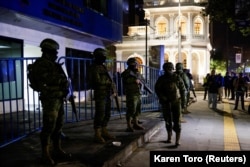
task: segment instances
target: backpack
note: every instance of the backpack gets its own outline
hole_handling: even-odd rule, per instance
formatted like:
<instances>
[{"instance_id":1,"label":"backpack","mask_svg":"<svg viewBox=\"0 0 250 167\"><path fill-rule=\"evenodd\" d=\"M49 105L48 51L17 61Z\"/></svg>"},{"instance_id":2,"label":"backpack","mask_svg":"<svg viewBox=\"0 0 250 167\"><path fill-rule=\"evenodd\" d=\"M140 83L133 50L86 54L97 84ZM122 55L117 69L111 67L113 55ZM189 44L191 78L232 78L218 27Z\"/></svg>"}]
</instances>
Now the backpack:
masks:
<instances>
[{"instance_id":1,"label":"backpack","mask_svg":"<svg viewBox=\"0 0 250 167\"><path fill-rule=\"evenodd\" d=\"M176 74L180 76L184 84L187 91L189 91L191 87L192 82L191 84L190 81L190 80L187 74L183 72L184 73Z\"/></svg>"},{"instance_id":2,"label":"backpack","mask_svg":"<svg viewBox=\"0 0 250 167\"><path fill-rule=\"evenodd\" d=\"M164 81L163 86L164 95L166 96L169 101L174 101L179 98L180 98L180 94L179 89L177 85L178 79L177 80L178 75L176 74L174 74L174 75L166 77L164 77Z\"/></svg>"},{"instance_id":3,"label":"backpack","mask_svg":"<svg viewBox=\"0 0 250 167\"><path fill-rule=\"evenodd\" d=\"M29 86L35 91L40 92L41 90L40 86L38 85L40 85L38 80L37 77L36 70L37 72L37 63L35 62L31 64L28 64L27 67L27 76L30 83Z\"/></svg>"}]
</instances>

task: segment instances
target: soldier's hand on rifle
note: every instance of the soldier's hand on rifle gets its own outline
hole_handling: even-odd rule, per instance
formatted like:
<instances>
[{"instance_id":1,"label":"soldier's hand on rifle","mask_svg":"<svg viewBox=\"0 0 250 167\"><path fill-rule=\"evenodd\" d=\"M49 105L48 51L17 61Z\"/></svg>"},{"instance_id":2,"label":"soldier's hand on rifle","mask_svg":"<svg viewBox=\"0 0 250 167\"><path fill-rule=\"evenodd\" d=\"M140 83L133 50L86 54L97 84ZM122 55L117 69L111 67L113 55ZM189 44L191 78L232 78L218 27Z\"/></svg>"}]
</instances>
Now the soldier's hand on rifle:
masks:
<instances>
[{"instance_id":1,"label":"soldier's hand on rifle","mask_svg":"<svg viewBox=\"0 0 250 167\"><path fill-rule=\"evenodd\" d=\"M117 93L112 93L110 97L111 99L116 97L117 95Z\"/></svg>"},{"instance_id":2,"label":"soldier's hand on rifle","mask_svg":"<svg viewBox=\"0 0 250 167\"><path fill-rule=\"evenodd\" d=\"M115 97L117 96L117 93L114 93L110 96Z\"/></svg>"},{"instance_id":3,"label":"soldier's hand on rifle","mask_svg":"<svg viewBox=\"0 0 250 167\"><path fill-rule=\"evenodd\" d=\"M141 83L139 79L136 79L136 83L139 84Z\"/></svg>"}]
</instances>

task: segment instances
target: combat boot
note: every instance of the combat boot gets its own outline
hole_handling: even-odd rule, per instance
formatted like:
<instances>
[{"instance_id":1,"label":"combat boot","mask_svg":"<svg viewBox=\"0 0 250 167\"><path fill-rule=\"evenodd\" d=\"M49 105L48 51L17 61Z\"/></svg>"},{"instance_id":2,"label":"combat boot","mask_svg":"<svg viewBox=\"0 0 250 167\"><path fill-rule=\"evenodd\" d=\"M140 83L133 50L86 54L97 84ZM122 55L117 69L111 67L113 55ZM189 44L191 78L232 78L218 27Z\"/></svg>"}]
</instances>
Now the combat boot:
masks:
<instances>
[{"instance_id":1,"label":"combat boot","mask_svg":"<svg viewBox=\"0 0 250 167\"><path fill-rule=\"evenodd\" d=\"M55 157L57 159L62 159L66 160L64 159L68 160L67 159L69 160L71 158L71 154L69 153L67 153L62 149L61 144L61 140L62 139L58 138L57 139L53 141L54 149L53 153L53 157Z\"/></svg>"},{"instance_id":2,"label":"combat boot","mask_svg":"<svg viewBox=\"0 0 250 167\"><path fill-rule=\"evenodd\" d=\"M182 133L178 132L176 134L176 139L175 146L179 146L180 144L180 140L179 142L180 138L180 134Z\"/></svg>"},{"instance_id":3,"label":"combat boot","mask_svg":"<svg viewBox=\"0 0 250 167\"><path fill-rule=\"evenodd\" d=\"M127 127L126 131L129 132L134 132L134 129L132 127L132 119L130 117L127 121Z\"/></svg>"},{"instance_id":4,"label":"combat boot","mask_svg":"<svg viewBox=\"0 0 250 167\"><path fill-rule=\"evenodd\" d=\"M192 113L186 109L188 108L186 107L185 107L182 111L183 114L187 114Z\"/></svg>"},{"instance_id":5,"label":"combat boot","mask_svg":"<svg viewBox=\"0 0 250 167\"><path fill-rule=\"evenodd\" d=\"M245 111L244 101L241 101L242 110Z\"/></svg>"},{"instance_id":6,"label":"combat boot","mask_svg":"<svg viewBox=\"0 0 250 167\"><path fill-rule=\"evenodd\" d=\"M134 121L133 128L133 129L138 130L144 130L144 127L140 126L138 123L138 118L136 118L132 121Z\"/></svg>"},{"instance_id":7,"label":"combat boot","mask_svg":"<svg viewBox=\"0 0 250 167\"><path fill-rule=\"evenodd\" d=\"M170 131L167 131L168 135L167 143L171 143L172 131L168 130Z\"/></svg>"},{"instance_id":8,"label":"combat boot","mask_svg":"<svg viewBox=\"0 0 250 167\"><path fill-rule=\"evenodd\" d=\"M142 124L143 122L139 120L138 121L137 120L138 124ZM133 124L134 122L132 119L131 123Z\"/></svg>"},{"instance_id":9,"label":"combat boot","mask_svg":"<svg viewBox=\"0 0 250 167\"><path fill-rule=\"evenodd\" d=\"M105 141L101 134L101 130L103 130L101 128L97 128L96 130L95 128L95 132L94 141L98 143L103 144L105 143Z\"/></svg>"},{"instance_id":10,"label":"combat boot","mask_svg":"<svg viewBox=\"0 0 250 167\"><path fill-rule=\"evenodd\" d=\"M108 128L104 127L102 129L102 135L104 138L112 140L115 139L115 136L109 134L107 129Z\"/></svg>"},{"instance_id":11,"label":"combat boot","mask_svg":"<svg viewBox=\"0 0 250 167\"><path fill-rule=\"evenodd\" d=\"M50 153L50 149L49 145L44 145L46 146L42 146L42 154L41 163L44 165L55 165L55 162L54 161L51 157Z\"/></svg>"}]
</instances>

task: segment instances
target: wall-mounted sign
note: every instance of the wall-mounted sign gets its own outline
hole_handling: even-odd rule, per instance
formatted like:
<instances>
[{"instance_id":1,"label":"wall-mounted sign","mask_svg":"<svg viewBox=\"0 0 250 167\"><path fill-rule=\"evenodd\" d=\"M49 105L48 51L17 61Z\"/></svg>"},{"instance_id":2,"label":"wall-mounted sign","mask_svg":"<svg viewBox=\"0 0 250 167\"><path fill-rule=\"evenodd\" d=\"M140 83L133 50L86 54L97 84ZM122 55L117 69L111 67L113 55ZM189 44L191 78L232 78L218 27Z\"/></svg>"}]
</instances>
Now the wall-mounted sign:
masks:
<instances>
[{"instance_id":1,"label":"wall-mounted sign","mask_svg":"<svg viewBox=\"0 0 250 167\"><path fill-rule=\"evenodd\" d=\"M235 59L236 63L241 63L242 55L241 53L237 53L235 56Z\"/></svg>"},{"instance_id":2,"label":"wall-mounted sign","mask_svg":"<svg viewBox=\"0 0 250 167\"><path fill-rule=\"evenodd\" d=\"M164 62L164 45L158 45L156 46L151 46L149 52L150 56L149 54L149 66L152 67L156 68L161 69Z\"/></svg>"}]
</instances>

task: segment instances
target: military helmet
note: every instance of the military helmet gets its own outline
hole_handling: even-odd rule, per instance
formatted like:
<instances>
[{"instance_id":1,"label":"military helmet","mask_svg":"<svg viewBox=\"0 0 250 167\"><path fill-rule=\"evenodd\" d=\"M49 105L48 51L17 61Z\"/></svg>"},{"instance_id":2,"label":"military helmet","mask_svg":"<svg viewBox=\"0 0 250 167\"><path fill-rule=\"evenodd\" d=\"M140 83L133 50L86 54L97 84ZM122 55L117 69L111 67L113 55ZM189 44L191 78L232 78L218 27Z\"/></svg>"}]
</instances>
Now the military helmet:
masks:
<instances>
[{"instance_id":1,"label":"military helmet","mask_svg":"<svg viewBox=\"0 0 250 167\"><path fill-rule=\"evenodd\" d=\"M166 71L170 70L174 70L174 66L173 63L169 62L165 63L163 65L163 70Z\"/></svg>"},{"instance_id":2,"label":"military helmet","mask_svg":"<svg viewBox=\"0 0 250 167\"><path fill-rule=\"evenodd\" d=\"M127 65L129 66L133 66L137 65L137 62L135 58L129 58L127 61Z\"/></svg>"},{"instance_id":3,"label":"military helmet","mask_svg":"<svg viewBox=\"0 0 250 167\"><path fill-rule=\"evenodd\" d=\"M93 53L95 59L106 57L106 50L102 48L96 48Z\"/></svg>"},{"instance_id":4,"label":"military helmet","mask_svg":"<svg viewBox=\"0 0 250 167\"><path fill-rule=\"evenodd\" d=\"M59 49L59 44L54 40L49 38L44 39L40 44L40 46L42 49L57 50Z\"/></svg>"},{"instance_id":5,"label":"military helmet","mask_svg":"<svg viewBox=\"0 0 250 167\"><path fill-rule=\"evenodd\" d=\"M96 48L93 53L94 59L94 61L98 64L103 64L106 60L106 50L102 48Z\"/></svg>"},{"instance_id":6,"label":"military helmet","mask_svg":"<svg viewBox=\"0 0 250 167\"><path fill-rule=\"evenodd\" d=\"M183 64L181 63L177 63L176 66L175 66L177 71L183 70Z\"/></svg>"}]
</instances>

